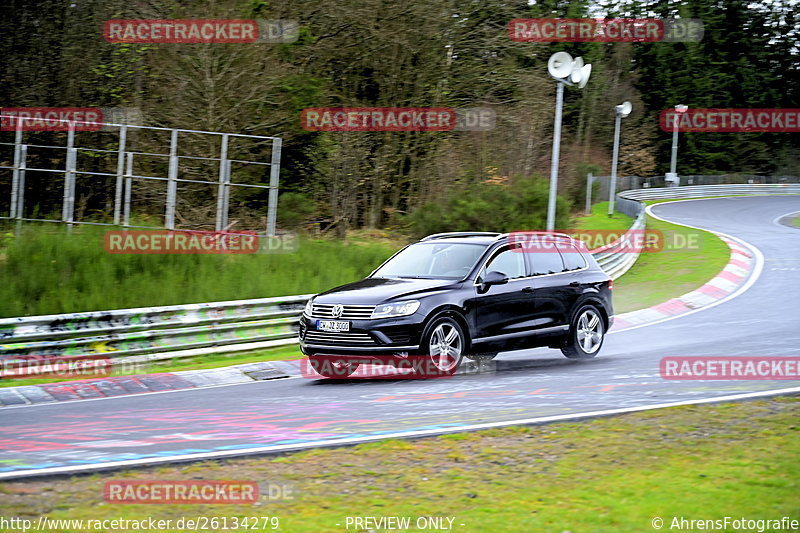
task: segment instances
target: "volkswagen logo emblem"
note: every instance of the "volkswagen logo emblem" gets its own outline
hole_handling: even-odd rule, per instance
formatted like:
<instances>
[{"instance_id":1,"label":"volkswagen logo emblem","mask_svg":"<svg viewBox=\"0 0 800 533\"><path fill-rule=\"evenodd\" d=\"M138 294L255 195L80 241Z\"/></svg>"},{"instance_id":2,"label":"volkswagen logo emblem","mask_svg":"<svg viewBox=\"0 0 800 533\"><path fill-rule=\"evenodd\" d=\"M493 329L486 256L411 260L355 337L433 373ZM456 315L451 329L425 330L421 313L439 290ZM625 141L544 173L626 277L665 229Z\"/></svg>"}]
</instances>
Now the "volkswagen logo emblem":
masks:
<instances>
[{"instance_id":1,"label":"volkswagen logo emblem","mask_svg":"<svg viewBox=\"0 0 800 533\"><path fill-rule=\"evenodd\" d=\"M338 318L342 315L344 310L344 306L341 304L335 304L331 310L331 314L333 318Z\"/></svg>"}]
</instances>

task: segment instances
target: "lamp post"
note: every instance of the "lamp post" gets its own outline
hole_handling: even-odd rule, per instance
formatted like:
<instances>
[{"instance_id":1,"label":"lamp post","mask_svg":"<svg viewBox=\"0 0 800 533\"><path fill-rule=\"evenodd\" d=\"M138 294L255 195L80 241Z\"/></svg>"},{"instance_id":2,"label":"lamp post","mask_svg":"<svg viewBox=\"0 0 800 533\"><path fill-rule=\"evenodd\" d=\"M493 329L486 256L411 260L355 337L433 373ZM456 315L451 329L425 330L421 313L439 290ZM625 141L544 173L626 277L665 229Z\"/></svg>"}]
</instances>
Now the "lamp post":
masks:
<instances>
[{"instance_id":1,"label":"lamp post","mask_svg":"<svg viewBox=\"0 0 800 533\"><path fill-rule=\"evenodd\" d=\"M552 153L551 164L551 175L546 228L549 232L554 230L557 193L558 167L559 159L564 86L576 84L582 89L588 81L591 71L591 64L585 65L581 57L573 59L571 55L565 52L557 52L550 57L548 63L548 72L557 81L557 91Z\"/></svg>"},{"instance_id":2,"label":"lamp post","mask_svg":"<svg viewBox=\"0 0 800 533\"><path fill-rule=\"evenodd\" d=\"M615 106L615 126L613 150L610 188L608 216L613 217L617 176L617 170L619 146L621 119L627 117L630 113L632 109L632 105L628 100L622 104Z\"/></svg>"},{"instance_id":3,"label":"lamp post","mask_svg":"<svg viewBox=\"0 0 800 533\"><path fill-rule=\"evenodd\" d=\"M679 181L676 170L678 143L678 133L680 118L680 116L688 110L688 106L680 104L675 106L676 115L674 115L672 148L670 170L666 177L666 181L678 186Z\"/></svg>"}]
</instances>

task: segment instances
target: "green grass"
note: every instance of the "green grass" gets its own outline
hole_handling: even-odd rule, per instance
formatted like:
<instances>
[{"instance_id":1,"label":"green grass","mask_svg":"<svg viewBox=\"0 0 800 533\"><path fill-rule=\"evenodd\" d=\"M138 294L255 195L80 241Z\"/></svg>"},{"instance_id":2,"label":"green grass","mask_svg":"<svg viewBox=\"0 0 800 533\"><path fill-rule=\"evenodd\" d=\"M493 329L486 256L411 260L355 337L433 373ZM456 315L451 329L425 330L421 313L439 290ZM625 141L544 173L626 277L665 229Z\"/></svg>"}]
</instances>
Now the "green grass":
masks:
<instances>
[{"instance_id":1,"label":"green grass","mask_svg":"<svg viewBox=\"0 0 800 533\"><path fill-rule=\"evenodd\" d=\"M614 308L616 314L653 306L696 289L717 275L725 266L730 258L730 250L726 244L713 234L661 221L647 216L647 229L661 231L667 241L671 242L697 235L698 249L676 248L671 250L666 247L660 252L642 253L632 268L614 283ZM649 201L648 205L664 201Z\"/></svg>"},{"instance_id":2,"label":"green grass","mask_svg":"<svg viewBox=\"0 0 800 533\"><path fill-rule=\"evenodd\" d=\"M798 228L800 228L800 216L798 216L790 220L790 224Z\"/></svg>"},{"instance_id":3,"label":"green grass","mask_svg":"<svg viewBox=\"0 0 800 533\"><path fill-rule=\"evenodd\" d=\"M136 375L158 373L166 373L187 370L209 369L249 363L277 360L299 359L304 357L299 349L299 345L293 344L268 349L224 354L212 354L136 364L122 365L115 368L110 377L116 377L126 375ZM17 386L34 385L75 381L82 379L75 377L42 377L21 379L11 378L0 378L0 388Z\"/></svg>"},{"instance_id":4,"label":"green grass","mask_svg":"<svg viewBox=\"0 0 800 533\"><path fill-rule=\"evenodd\" d=\"M798 420L800 401L797 397L665 409L596 420L528 427L514 427L417 440L393 440L335 449L322 449L276 457L263 457L167 466L72 477L0 483L0 516L38 519L39 514L58 519L146 518L176 519L182 516L278 516L283 532L342 532L347 516L455 517L453 532L565 532L617 533L655 531L650 525L654 516L665 520L665 532L674 517L717 520L727 516L751 519L800 518L797 496L800 491L800 438ZM291 486L293 498L251 505L116 505L103 502L102 489L106 480L134 480L199 479L240 480ZM351 526L349 531L365 531Z\"/></svg>"},{"instance_id":5,"label":"green grass","mask_svg":"<svg viewBox=\"0 0 800 533\"><path fill-rule=\"evenodd\" d=\"M702 285L720 272L729 259L729 248L719 239L711 233L684 228L680 226L660 221L648 216L646 224L647 229L660 231L673 242L690 235L698 235L699 248L683 249L676 247L657 252L641 254L632 268L614 283L614 310L618 314L652 306L689 292ZM593 205L592 216L583 216L577 220L577 227L584 229L627 229L634 222L631 218L618 213L612 218L607 217L608 201ZM671 200L647 201L647 205Z\"/></svg>"},{"instance_id":6,"label":"green grass","mask_svg":"<svg viewBox=\"0 0 800 533\"><path fill-rule=\"evenodd\" d=\"M633 224L634 218L617 211L610 218L608 215L608 208L609 202L600 202L592 206L591 215L580 214L573 218L573 227L577 229L586 230L611 230L628 229Z\"/></svg>"},{"instance_id":7,"label":"green grass","mask_svg":"<svg viewBox=\"0 0 800 533\"><path fill-rule=\"evenodd\" d=\"M6 317L179 304L256 298L318 292L363 277L395 251L398 246L382 241L362 239L345 242L303 239L295 253L216 255L109 254L104 249L103 236L106 229L94 227L77 227L70 236L60 227L32 225L26 226L19 237L8 231L2 237L0 256L0 279L7 281L0 285L0 316Z\"/></svg>"},{"instance_id":8,"label":"green grass","mask_svg":"<svg viewBox=\"0 0 800 533\"><path fill-rule=\"evenodd\" d=\"M711 233L690 229L664 222L648 216L646 226L650 230L661 231L664 236L673 243L692 235L698 236L698 246L690 249L675 246L658 252L642 253L632 268L614 283L614 309L617 314L653 306L696 289L718 274L728 262L730 254L727 245ZM608 201L593 205L592 215L579 217L575 221L575 227L582 229L619 230L629 228L634 219L620 213L615 213L614 217L607 217ZM647 205L671 200L648 201Z\"/></svg>"}]
</instances>

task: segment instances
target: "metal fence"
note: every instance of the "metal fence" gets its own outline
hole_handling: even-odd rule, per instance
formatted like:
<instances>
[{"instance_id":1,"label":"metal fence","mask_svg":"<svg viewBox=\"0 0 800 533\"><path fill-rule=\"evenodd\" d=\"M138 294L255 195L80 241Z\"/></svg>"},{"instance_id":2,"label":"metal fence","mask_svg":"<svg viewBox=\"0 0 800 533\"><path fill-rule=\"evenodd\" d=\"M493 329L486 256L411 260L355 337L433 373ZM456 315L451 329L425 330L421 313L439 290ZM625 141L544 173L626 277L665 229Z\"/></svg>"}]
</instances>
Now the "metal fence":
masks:
<instances>
[{"instance_id":1,"label":"metal fence","mask_svg":"<svg viewBox=\"0 0 800 533\"><path fill-rule=\"evenodd\" d=\"M163 227L167 229L212 229L258 230L265 227L267 235L275 235L276 216L282 140L276 137L69 120L48 119L63 124L52 131L42 131L25 124L35 119L2 114L2 120L12 125L13 131L0 131L0 197L9 198L8 203L0 201L0 219L23 221L58 222L69 224L121 225L125 227ZM163 206L163 223L151 224L146 216L156 206ZM232 202L238 209L247 204L256 207L240 211L240 219L230 221ZM134 207L143 205L140 216Z\"/></svg>"}]
</instances>

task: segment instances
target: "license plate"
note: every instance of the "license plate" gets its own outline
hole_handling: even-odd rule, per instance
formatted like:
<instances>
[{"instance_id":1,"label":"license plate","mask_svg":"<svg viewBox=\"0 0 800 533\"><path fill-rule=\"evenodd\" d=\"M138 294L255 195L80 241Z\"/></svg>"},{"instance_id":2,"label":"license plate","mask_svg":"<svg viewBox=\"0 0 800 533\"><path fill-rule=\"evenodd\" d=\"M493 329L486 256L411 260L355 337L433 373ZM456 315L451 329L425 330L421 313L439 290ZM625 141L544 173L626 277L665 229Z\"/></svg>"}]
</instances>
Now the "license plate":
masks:
<instances>
[{"instance_id":1,"label":"license plate","mask_svg":"<svg viewBox=\"0 0 800 533\"><path fill-rule=\"evenodd\" d=\"M317 330L323 331L334 332L344 332L349 331L350 323L347 321L318 320L317 320L316 325Z\"/></svg>"}]
</instances>

